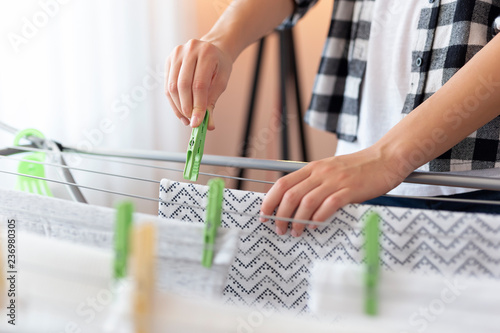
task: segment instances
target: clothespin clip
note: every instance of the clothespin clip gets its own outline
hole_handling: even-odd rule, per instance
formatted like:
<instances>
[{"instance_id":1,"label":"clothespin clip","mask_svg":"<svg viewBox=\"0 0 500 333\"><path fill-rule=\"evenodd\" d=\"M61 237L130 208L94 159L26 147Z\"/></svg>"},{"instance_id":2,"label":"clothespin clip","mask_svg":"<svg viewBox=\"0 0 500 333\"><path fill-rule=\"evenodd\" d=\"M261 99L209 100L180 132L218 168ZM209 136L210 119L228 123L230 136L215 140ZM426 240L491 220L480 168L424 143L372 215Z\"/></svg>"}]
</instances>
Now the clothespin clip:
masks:
<instances>
[{"instance_id":1,"label":"clothespin clip","mask_svg":"<svg viewBox=\"0 0 500 333\"><path fill-rule=\"evenodd\" d=\"M41 178L45 178L45 172L44 165L41 163L45 161L45 153L41 152L35 152L24 157L23 161L19 162L18 169L18 173ZM42 195L53 196L47 183L44 179L33 178L22 176L18 176L16 187L16 189L27 192ZM38 137L43 139L44 135L39 131L35 129L26 129L19 132L14 139L14 146L18 145L21 138L32 136Z\"/></svg>"},{"instance_id":2,"label":"clothespin clip","mask_svg":"<svg viewBox=\"0 0 500 333\"><path fill-rule=\"evenodd\" d=\"M365 233L365 250L366 260L365 283L365 314L373 316L377 315L378 309L378 298L377 289L379 277L380 254L379 235L379 221L380 219L378 214L374 212L370 212L366 220L364 229Z\"/></svg>"},{"instance_id":3,"label":"clothespin clip","mask_svg":"<svg viewBox=\"0 0 500 333\"><path fill-rule=\"evenodd\" d=\"M208 202L206 212L206 216L204 234L204 245L202 261L202 266L209 268L211 268L213 260L215 243L218 229L221 223L222 206L224 187L224 181L219 178L213 178L208 183L209 187L208 198Z\"/></svg>"},{"instance_id":4,"label":"clothespin clip","mask_svg":"<svg viewBox=\"0 0 500 333\"><path fill-rule=\"evenodd\" d=\"M133 204L129 201L119 202L116 208L114 242L114 255L113 266L114 286L115 296L111 305L109 315L102 328L102 332L106 333L122 331L130 332L133 323L130 319L132 316L133 303L130 301L135 290L133 284L131 283L132 279L127 277L127 271L130 261L137 266L137 261L129 260L129 254L132 253L132 244L131 233L133 218Z\"/></svg>"},{"instance_id":5,"label":"clothespin clip","mask_svg":"<svg viewBox=\"0 0 500 333\"><path fill-rule=\"evenodd\" d=\"M133 296L133 319L136 333L148 333L152 331L152 319L154 311L153 307L154 301L153 299L155 287L155 259L156 229L152 222L138 224L132 231L132 275L134 279L135 285Z\"/></svg>"},{"instance_id":6,"label":"clothespin clip","mask_svg":"<svg viewBox=\"0 0 500 333\"><path fill-rule=\"evenodd\" d=\"M113 272L114 270L114 278L117 280L124 278L127 274L127 262L130 249L130 237L133 214L133 206L132 202L126 201L118 204L116 210L115 232L114 243L114 252L115 254Z\"/></svg>"},{"instance_id":7,"label":"clothespin clip","mask_svg":"<svg viewBox=\"0 0 500 333\"><path fill-rule=\"evenodd\" d=\"M198 177L200 165L203 154L206 134L207 130L209 113L207 110L203 121L197 128L193 128L188 146L185 166L183 176L186 180L196 181Z\"/></svg>"}]
</instances>

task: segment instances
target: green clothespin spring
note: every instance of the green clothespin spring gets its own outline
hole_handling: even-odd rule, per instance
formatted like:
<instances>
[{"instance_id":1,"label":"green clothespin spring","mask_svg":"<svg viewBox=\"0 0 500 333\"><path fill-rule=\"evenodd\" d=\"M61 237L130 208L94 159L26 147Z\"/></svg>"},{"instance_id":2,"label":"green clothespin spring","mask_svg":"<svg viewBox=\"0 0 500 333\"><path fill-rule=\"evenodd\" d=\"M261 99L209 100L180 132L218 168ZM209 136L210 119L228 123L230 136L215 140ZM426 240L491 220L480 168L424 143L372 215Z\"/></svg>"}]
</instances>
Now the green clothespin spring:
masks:
<instances>
[{"instance_id":1,"label":"green clothespin spring","mask_svg":"<svg viewBox=\"0 0 500 333\"><path fill-rule=\"evenodd\" d=\"M43 162L45 161L45 152L36 152L28 155L23 158L23 161L19 162L18 169L18 173L21 174L42 178L46 178L45 174L45 170ZM40 179L23 176L18 176L16 187L16 189L26 192L52 197L53 196L47 183L44 179ZM41 132L35 129L26 129L19 132L14 139L14 146L18 146L20 140L25 137L33 136L41 138L45 138Z\"/></svg>"},{"instance_id":2,"label":"green clothespin spring","mask_svg":"<svg viewBox=\"0 0 500 333\"><path fill-rule=\"evenodd\" d=\"M126 201L118 204L116 210L115 232L114 243L114 250L115 256L113 264L114 278L117 280L124 278L127 274L127 262L130 250L130 238L134 208L132 202Z\"/></svg>"},{"instance_id":3,"label":"green clothespin spring","mask_svg":"<svg viewBox=\"0 0 500 333\"><path fill-rule=\"evenodd\" d=\"M379 277L380 254L379 235L379 221L380 219L378 214L371 211L367 217L364 229L365 233L365 249L366 261L365 284L365 313L368 315L375 316L378 312L378 298L377 289Z\"/></svg>"},{"instance_id":4,"label":"green clothespin spring","mask_svg":"<svg viewBox=\"0 0 500 333\"><path fill-rule=\"evenodd\" d=\"M206 212L206 216L204 234L204 244L202 262L202 266L209 268L212 266L216 236L217 236L217 231L221 223L222 206L224 187L224 181L219 178L213 178L208 183L209 187L208 198L208 202Z\"/></svg>"},{"instance_id":5,"label":"green clothespin spring","mask_svg":"<svg viewBox=\"0 0 500 333\"><path fill-rule=\"evenodd\" d=\"M197 128L193 128L187 150L186 162L183 175L184 179L192 181L196 181L198 177L200 165L203 154L206 134L207 130L209 113L207 110L203 121Z\"/></svg>"}]
</instances>

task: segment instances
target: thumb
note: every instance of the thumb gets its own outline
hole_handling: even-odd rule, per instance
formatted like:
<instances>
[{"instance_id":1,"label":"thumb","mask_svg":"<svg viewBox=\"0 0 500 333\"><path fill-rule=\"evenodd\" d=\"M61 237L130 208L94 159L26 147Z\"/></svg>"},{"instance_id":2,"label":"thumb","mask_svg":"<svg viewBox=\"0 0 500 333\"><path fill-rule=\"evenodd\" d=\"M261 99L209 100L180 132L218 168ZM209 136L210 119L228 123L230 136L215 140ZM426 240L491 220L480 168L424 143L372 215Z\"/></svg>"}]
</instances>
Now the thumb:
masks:
<instances>
[{"instance_id":1,"label":"thumb","mask_svg":"<svg viewBox=\"0 0 500 333\"><path fill-rule=\"evenodd\" d=\"M209 94L208 99L208 103L207 110L209 113L208 126L208 130L214 130L215 128L214 112L215 104L218 99L225 89L225 85L220 84L218 85L214 85L213 88Z\"/></svg>"},{"instance_id":2,"label":"thumb","mask_svg":"<svg viewBox=\"0 0 500 333\"><path fill-rule=\"evenodd\" d=\"M197 128L202 122L205 116L206 111L205 109L195 108L192 113L191 118L190 126L193 128Z\"/></svg>"},{"instance_id":3,"label":"thumb","mask_svg":"<svg viewBox=\"0 0 500 333\"><path fill-rule=\"evenodd\" d=\"M213 106L209 106L207 109L207 110L209 113L208 123L208 127L206 128L211 131L215 129L214 111L214 107Z\"/></svg>"}]
</instances>

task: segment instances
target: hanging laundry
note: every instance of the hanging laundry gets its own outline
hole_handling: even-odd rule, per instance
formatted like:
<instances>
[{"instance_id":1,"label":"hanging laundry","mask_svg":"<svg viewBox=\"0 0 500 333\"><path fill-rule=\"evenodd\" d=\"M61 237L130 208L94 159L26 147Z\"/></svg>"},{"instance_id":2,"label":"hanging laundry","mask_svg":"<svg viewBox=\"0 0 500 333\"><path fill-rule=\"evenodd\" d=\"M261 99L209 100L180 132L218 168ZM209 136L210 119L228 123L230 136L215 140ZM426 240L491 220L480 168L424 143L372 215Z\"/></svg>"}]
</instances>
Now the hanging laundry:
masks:
<instances>
[{"instance_id":1,"label":"hanging laundry","mask_svg":"<svg viewBox=\"0 0 500 333\"><path fill-rule=\"evenodd\" d=\"M278 310L290 310L296 313L309 312L311 266L315 261L350 263L361 263L363 259L362 246L364 242L362 232L363 221L368 212L375 210L380 216L382 234L380 238L381 246L380 258L383 269L404 272L435 273L445 276L473 276L500 279L500 227L497 217L493 215L362 205L347 205L316 230L307 229L299 239L288 235L280 236L276 234L273 222L262 223L257 219L264 194L252 192L226 189L224 193L222 221L222 227L242 230L238 252L229 272L227 283L224 290L224 299L229 303L264 306ZM162 179L160 187L159 217L172 218L190 223L203 223L205 202L208 188L200 185L183 183Z\"/></svg>"},{"instance_id":2,"label":"hanging laundry","mask_svg":"<svg viewBox=\"0 0 500 333\"><path fill-rule=\"evenodd\" d=\"M239 238L239 230L220 229L215 244L215 254L212 269L207 269L201 265L202 254L204 245L204 225L189 225L172 219L165 221L151 215L136 213L133 218L136 222L141 220L152 221L158 225L156 261L158 275L157 288L179 295L205 298L220 297L225 286L229 268L236 254ZM18 191L0 189L0 216L3 220L14 219L19 232L25 232L64 242L69 245L74 244L111 252L113 248L115 209L54 198L46 197ZM19 250L19 262L23 264L36 263L35 259L31 258L36 252L31 245L23 243ZM55 250L51 259L57 267L58 256L68 255L63 251L58 255ZM111 274L112 267L110 262L109 271L105 273Z\"/></svg>"},{"instance_id":3,"label":"hanging laundry","mask_svg":"<svg viewBox=\"0 0 500 333\"><path fill-rule=\"evenodd\" d=\"M368 317L364 315L365 287L363 278L365 267L352 264L317 262L312 269L310 306L313 314L322 320L342 322L344 321L355 322L361 325L371 325L386 331L413 333L421 332L432 333L450 332L459 333L479 332L486 333L498 332L500 307L500 298L496 296L500 293L500 281L486 278L468 277L445 277L434 274L425 275L398 271L384 271L379 278L377 291L378 297L378 313L376 317Z\"/></svg>"}]
</instances>

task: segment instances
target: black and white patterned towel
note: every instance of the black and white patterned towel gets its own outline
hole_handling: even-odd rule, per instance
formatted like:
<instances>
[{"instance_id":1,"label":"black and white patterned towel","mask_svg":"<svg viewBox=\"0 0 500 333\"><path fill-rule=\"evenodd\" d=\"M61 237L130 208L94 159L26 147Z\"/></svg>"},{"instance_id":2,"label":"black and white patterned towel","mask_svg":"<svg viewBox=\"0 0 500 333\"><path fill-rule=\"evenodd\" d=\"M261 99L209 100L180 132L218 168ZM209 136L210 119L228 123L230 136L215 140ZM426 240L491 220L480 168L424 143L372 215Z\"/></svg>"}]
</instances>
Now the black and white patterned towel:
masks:
<instances>
[{"instance_id":1,"label":"black and white patterned towel","mask_svg":"<svg viewBox=\"0 0 500 333\"><path fill-rule=\"evenodd\" d=\"M362 263L364 255L362 250L363 240L362 228L365 217L369 211L376 211L381 217L381 257L383 268L388 270L425 273L432 272L445 275L474 276L500 279L500 217L495 215L451 212L364 205L349 205L340 210L323 226L315 230L306 229L302 237L294 238L289 235L281 236L276 235L273 222L262 223L254 216L259 213L264 193L225 189L223 205L222 225L226 228L237 228L242 230L238 252L229 272L227 283L224 290L224 298L228 303L267 306L278 310L287 309L297 313L309 312L307 302L309 298L310 274L313 263L317 261L328 262ZM159 216L194 223L203 223L208 186L176 182L165 179L161 181Z\"/></svg>"}]
</instances>

